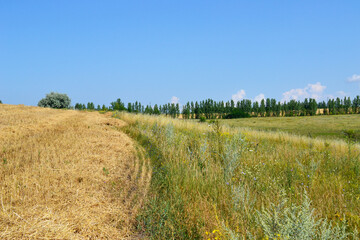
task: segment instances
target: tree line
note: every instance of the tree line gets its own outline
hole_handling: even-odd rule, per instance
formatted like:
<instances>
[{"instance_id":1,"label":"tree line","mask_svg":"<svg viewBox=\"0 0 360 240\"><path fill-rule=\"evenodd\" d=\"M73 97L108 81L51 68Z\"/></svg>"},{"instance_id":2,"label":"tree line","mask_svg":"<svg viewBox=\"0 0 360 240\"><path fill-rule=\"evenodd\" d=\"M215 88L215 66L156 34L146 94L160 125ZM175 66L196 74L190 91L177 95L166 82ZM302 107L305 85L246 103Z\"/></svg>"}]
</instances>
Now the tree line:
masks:
<instances>
[{"instance_id":1,"label":"tree line","mask_svg":"<svg viewBox=\"0 0 360 240\"><path fill-rule=\"evenodd\" d=\"M188 102L180 108L179 103L169 103L161 105L155 104L154 106L150 105L144 105L139 102L125 104L119 99L113 102L107 107L104 105L95 107L94 103L90 102L86 104L75 103L75 109L82 110L100 110L104 111L111 110L126 111L134 113L152 114L157 115L163 114L175 118L181 116L185 119L198 119L203 116L208 119L223 118L261 117L284 116L312 116L320 114L328 115L343 114L355 114L360 113L360 96L356 96L352 100L348 97L332 99L325 101L318 102L312 98L305 98L303 101L291 100L287 102L281 102L271 98L263 99L259 102L246 99L236 102L232 100L226 102L222 101L215 101L211 99L200 101Z\"/></svg>"}]
</instances>

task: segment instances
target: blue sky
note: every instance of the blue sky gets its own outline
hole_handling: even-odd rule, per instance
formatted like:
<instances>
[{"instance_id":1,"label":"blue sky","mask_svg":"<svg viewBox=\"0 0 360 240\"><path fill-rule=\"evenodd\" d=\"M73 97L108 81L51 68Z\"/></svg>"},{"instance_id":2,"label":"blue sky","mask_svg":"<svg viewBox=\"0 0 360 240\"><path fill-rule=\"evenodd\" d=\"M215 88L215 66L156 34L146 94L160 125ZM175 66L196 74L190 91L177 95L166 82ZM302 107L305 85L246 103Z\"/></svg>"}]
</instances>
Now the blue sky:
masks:
<instances>
[{"instance_id":1,"label":"blue sky","mask_svg":"<svg viewBox=\"0 0 360 240\"><path fill-rule=\"evenodd\" d=\"M178 101L183 104L187 101L209 98L216 100L260 99L266 97L287 100L293 98L315 97L319 100L340 96L354 96L360 94L360 1L306 1L267 1L135 1L36 1L0 1L0 98L4 103L34 105L49 92L53 91L68 94L72 100L72 104L92 101L96 104L107 104L120 97L124 102L140 101L145 104L165 103Z\"/></svg>"}]
</instances>

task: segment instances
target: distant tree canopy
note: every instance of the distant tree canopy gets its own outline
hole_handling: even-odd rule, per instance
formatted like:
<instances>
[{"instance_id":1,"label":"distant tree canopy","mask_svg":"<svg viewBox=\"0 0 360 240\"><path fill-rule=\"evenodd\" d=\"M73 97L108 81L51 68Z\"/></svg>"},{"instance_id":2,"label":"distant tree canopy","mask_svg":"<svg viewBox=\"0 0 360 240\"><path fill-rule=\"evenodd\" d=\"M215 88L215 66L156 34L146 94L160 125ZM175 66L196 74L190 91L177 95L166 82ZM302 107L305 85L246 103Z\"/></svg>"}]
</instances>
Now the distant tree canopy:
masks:
<instances>
[{"instance_id":1,"label":"distant tree canopy","mask_svg":"<svg viewBox=\"0 0 360 240\"><path fill-rule=\"evenodd\" d=\"M232 100L226 102L222 101L215 101L212 99L208 99L201 101L192 101L180 106L179 103L168 103L161 105L155 104L154 106L150 105L144 105L137 101L134 103L129 102L126 106L119 97L115 102L111 102L109 107L98 105L96 109L94 103L90 102L87 105L79 103L75 104L75 109L82 110L99 110L106 111L111 110L126 111L134 113L140 113L152 115L158 115L163 114L175 118L180 116L185 119L200 119L203 115L206 119L227 118L265 117L273 117L312 116L322 114L326 115L341 114L360 114L360 96L356 96L352 101L350 97L331 99L326 101L318 102L312 98L306 98L302 101L291 99L293 100L281 102L271 98L262 99L261 101L252 101L248 99L243 99L236 102Z\"/></svg>"},{"instance_id":2,"label":"distant tree canopy","mask_svg":"<svg viewBox=\"0 0 360 240\"><path fill-rule=\"evenodd\" d=\"M51 93L46 95L46 97L40 100L38 104L39 107L48 107L57 109L68 108L70 107L71 99L65 94L64 94L52 92Z\"/></svg>"},{"instance_id":3,"label":"distant tree canopy","mask_svg":"<svg viewBox=\"0 0 360 240\"><path fill-rule=\"evenodd\" d=\"M2 104L2 101L0 99L0 104Z\"/></svg>"},{"instance_id":4,"label":"distant tree canopy","mask_svg":"<svg viewBox=\"0 0 360 240\"><path fill-rule=\"evenodd\" d=\"M111 106L112 110L116 110L121 111L126 110L126 109L123 102L122 102L120 98L118 98L115 102L111 102Z\"/></svg>"}]
</instances>

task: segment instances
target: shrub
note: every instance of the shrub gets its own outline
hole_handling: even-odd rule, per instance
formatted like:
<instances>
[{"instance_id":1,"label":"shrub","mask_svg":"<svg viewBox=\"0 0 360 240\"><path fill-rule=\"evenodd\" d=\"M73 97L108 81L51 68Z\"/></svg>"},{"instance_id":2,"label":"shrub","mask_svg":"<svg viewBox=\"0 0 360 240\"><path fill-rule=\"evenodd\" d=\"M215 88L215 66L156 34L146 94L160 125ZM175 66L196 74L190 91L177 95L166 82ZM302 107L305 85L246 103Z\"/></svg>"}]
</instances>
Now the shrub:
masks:
<instances>
[{"instance_id":1,"label":"shrub","mask_svg":"<svg viewBox=\"0 0 360 240\"><path fill-rule=\"evenodd\" d=\"M301 206L294 205L290 207L285 207L286 197L278 206L272 203L270 209L262 209L262 212L258 211L257 223L262 227L266 239L310 239L350 239L358 239L358 233L356 229L352 232L349 229L345 217L340 223L334 223L325 218L324 219L315 220L314 210L310 205L311 202L305 191L303 202Z\"/></svg>"},{"instance_id":2,"label":"shrub","mask_svg":"<svg viewBox=\"0 0 360 240\"><path fill-rule=\"evenodd\" d=\"M206 122L206 117L204 116L200 116L200 122Z\"/></svg>"},{"instance_id":3,"label":"shrub","mask_svg":"<svg viewBox=\"0 0 360 240\"><path fill-rule=\"evenodd\" d=\"M71 101L69 97L65 94L63 94L51 92L51 93L46 95L46 97L40 100L38 104L39 107L47 107L59 109L64 108L69 108Z\"/></svg>"},{"instance_id":4,"label":"shrub","mask_svg":"<svg viewBox=\"0 0 360 240\"><path fill-rule=\"evenodd\" d=\"M0 99L0 104L2 104L2 101Z\"/></svg>"}]
</instances>

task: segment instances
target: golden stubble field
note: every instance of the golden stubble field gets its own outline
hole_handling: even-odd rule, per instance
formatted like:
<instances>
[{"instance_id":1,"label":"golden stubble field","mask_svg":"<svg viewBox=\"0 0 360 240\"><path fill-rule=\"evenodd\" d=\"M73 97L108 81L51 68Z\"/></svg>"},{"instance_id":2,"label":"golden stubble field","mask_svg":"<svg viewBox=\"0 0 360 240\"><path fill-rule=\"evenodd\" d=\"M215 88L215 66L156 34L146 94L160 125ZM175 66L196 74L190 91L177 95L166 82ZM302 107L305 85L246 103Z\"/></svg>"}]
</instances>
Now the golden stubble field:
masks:
<instances>
[{"instance_id":1,"label":"golden stubble field","mask_svg":"<svg viewBox=\"0 0 360 240\"><path fill-rule=\"evenodd\" d=\"M6 105L0 105L0 239L115 239L134 238L133 227L137 213L140 208L147 193L151 174L148 161L144 158L141 150L137 148L132 140L118 129L126 123L112 118L108 115L95 112L83 112L68 110L55 110L33 107Z\"/></svg>"}]
</instances>

